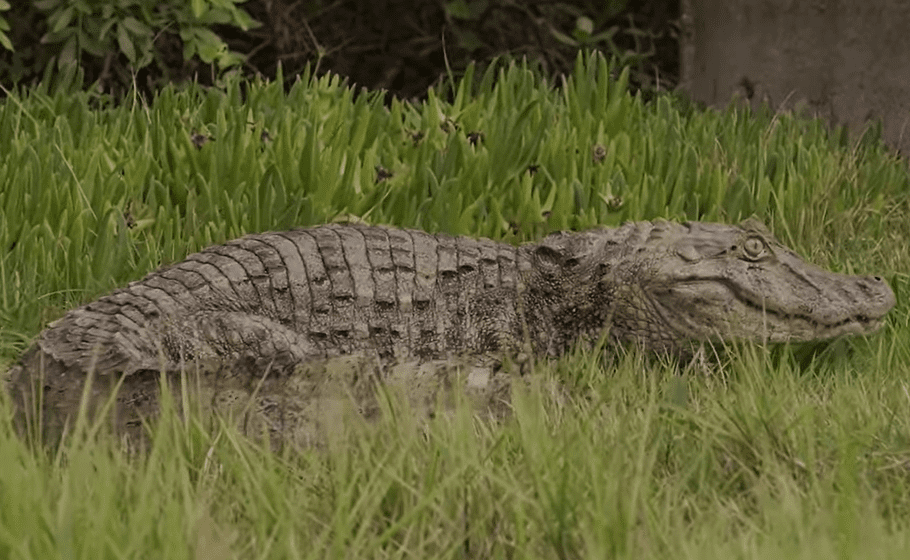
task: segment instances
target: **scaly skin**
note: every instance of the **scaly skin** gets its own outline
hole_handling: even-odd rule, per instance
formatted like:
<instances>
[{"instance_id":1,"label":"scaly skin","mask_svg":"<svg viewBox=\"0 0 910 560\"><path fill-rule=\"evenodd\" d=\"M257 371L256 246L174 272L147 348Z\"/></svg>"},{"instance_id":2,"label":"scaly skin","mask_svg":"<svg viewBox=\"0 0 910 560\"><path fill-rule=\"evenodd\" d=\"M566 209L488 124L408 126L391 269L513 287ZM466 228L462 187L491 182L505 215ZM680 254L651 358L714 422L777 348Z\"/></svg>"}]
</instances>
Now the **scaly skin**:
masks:
<instances>
[{"instance_id":1,"label":"scaly skin","mask_svg":"<svg viewBox=\"0 0 910 560\"><path fill-rule=\"evenodd\" d=\"M100 402L122 376L124 381L112 413L118 426L133 426L157 409L158 372L196 371L199 393L218 410L226 401L246 402L253 394L269 430L277 437L313 423L315 414L304 401L339 391L322 387L318 371L342 356L365 356L366 370L394 370L396 364L416 364L461 357L512 354L528 349L540 355L559 356L579 341L593 341L607 333L613 341L639 344L654 351L683 354L697 341L760 340L772 342L807 341L874 332L896 300L881 277L836 275L809 264L781 244L759 223L751 220L737 226L702 223L641 222L577 233L555 233L538 242L520 246L388 227L336 224L285 232L252 235L202 251L71 312L47 328L10 374L10 387L20 415L40 412L45 432L55 438L77 409L87 372L94 372L93 402ZM35 404L40 385L43 405Z\"/></svg>"}]
</instances>

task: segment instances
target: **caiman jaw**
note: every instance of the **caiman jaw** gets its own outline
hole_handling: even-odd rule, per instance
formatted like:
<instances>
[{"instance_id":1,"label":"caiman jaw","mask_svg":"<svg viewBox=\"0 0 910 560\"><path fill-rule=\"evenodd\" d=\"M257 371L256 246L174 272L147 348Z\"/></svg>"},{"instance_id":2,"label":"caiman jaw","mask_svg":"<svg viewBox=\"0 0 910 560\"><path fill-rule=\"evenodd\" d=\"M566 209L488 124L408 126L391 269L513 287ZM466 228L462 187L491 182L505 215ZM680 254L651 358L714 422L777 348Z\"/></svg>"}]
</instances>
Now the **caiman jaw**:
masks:
<instances>
[{"instance_id":1,"label":"caiman jaw","mask_svg":"<svg viewBox=\"0 0 910 560\"><path fill-rule=\"evenodd\" d=\"M751 340L775 342L800 342L871 333L880 327L886 314L895 304L894 293L883 279L877 276L856 276L830 272L809 263L781 244L766 230L747 223L748 228L709 224L688 224L688 229L677 242L668 244L665 252L653 261L649 281L643 282L639 296L671 333L668 338L678 340Z\"/></svg>"},{"instance_id":2,"label":"caiman jaw","mask_svg":"<svg viewBox=\"0 0 910 560\"><path fill-rule=\"evenodd\" d=\"M838 275L847 284L859 282L879 287L876 295L866 300L864 305L854 311L844 306L842 314L815 309L806 302L786 308L768 298L761 300L755 294L740 288L727 278L693 279L677 283L669 289L652 291L650 295L664 323L681 339L722 340L745 339L775 342L795 342L828 339L846 335L861 335L873 332L881 326L885 314L894 304L894 294L882 280L871 277L853 277Z\"/></svg>"},{"instance_id":3,"label":"caiman jaw","mask_svg":"<svg viewBox=\"0 0 910 560\"><path fill-rule=\"evenodd\" d=\"M825 320L797 311L789 311L778 309L763 302L757 302L751 299L753 295L735 291L735 286L727 285L735 293L738 302L751 309L753 313L758 313L769 321L786 325L803 325L796 331L812 333L804 340L827 339L845 335L857 335L868 334L877 330L882 324L884 316L895 304L893 293L888 286L880 278L874 277L867 277L867 279L881 284L882 288L879 297L872 301L866 311L844 316L838 320ZM790 339L798 338L794 336Z\"/></svg>"},{"instance_id":4,"label":"caiman jaw","mask_svg":"<svg viewBox=\"0 0 910 560\"><path fill-rule=\"evenodd\" d=\"M745 275L742 282L737 281L735 272L729 269L722 276L677 278L666 288L645 290L645 297L651 298L664 323L681 339L722 340L745 339L775 342L795 342L828 339L844 335L858 335L872 333L881 326L885 315L895 304L894 294L881 278L869 276L851 276L831 273L805 263L801 276L777 280L780 285L776 294L773 280L755 281L756 275ZM809 289L808 277L813 285L826 284L825 290Z\"/></svg>"}]
</instances>

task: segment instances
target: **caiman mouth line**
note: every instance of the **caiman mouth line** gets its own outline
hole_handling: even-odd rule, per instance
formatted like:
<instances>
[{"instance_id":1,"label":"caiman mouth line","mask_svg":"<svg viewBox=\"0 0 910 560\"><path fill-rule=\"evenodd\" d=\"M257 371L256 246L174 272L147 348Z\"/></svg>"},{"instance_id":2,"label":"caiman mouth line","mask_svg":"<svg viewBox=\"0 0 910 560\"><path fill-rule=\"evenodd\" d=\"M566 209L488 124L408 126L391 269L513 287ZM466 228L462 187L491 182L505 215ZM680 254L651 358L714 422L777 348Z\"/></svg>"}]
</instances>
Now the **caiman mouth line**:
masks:
<instances>
[{"instance_id":1,"label":"caiman mouth line","mask_svg":"<svg viewBox=\"0 0 910 560\"><path fill-rule=\"evenodd\" d=\"M746 306L761 312L765 315L771 315L784 321L799 320L803 321L820 331L831 330L836 330L844 326L852 324L869 325L876 325L880 323L880 319L872 319L865 315L860 314L832 323L827 323L819 321L806 315L793 313L784 313L774 309L760 306L748 299L744 298L739 298Z\"/></svg>"},{"instance_id":2,"label":"caiman mouth line","mask_svg":"<svg viewBox=\"0 0 910 560\"><path fill-rule=\"evenodd\" d=\"M799 313L788 313L769 305L769 299L759 304L753 294L740 288L737 284L726 278L720 277L700 277L683 279L676 283L694 284L706 282L712 282L724 286L736 299L747 307L765 315L770 315L782 321L803 321L817 332L836 331L848 325L861 325L864 331L876 329L881 323L884 316L872 317L862 313L853 315L832 323L824 322L805 314Z\"/></svg>"}]
</instances>

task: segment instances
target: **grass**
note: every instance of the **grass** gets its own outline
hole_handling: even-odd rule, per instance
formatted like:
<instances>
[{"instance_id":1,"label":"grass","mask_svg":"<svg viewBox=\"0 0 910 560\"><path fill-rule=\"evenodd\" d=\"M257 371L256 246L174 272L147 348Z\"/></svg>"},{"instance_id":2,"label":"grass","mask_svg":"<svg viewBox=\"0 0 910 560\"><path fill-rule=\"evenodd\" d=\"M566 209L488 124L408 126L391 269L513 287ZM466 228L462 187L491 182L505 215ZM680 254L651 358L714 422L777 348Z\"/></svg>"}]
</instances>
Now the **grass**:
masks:
<instances>
[{"instance_id":1,"label":"grass","mask_svg":"<svg viewBox=\"0 0 910 560\"><path fill-rule=\"evenodd\" d=\"M701 111L667 95L647 104L627 94L623 77L597 58L581 60L567 83L548 87L529 69L513 66L454 83L452 96L432 93L424 103L383 106L375 95L352 92L335 78L304 78L287 93L275 84L227 83L222 89L168 89L148 105L136 99L117 106L83 93L14 92L0 107L0 362L11 362L45 324L69 309L206 245L250 232L350 218L521 241L557 229L653 218L736 221L753 214L767 222L781 239L810 260L836 271L883 274L899 300L881 333L811 348L734 347L708 375L630 351L605 357L589 350L535 366L529 386L515 389L513 416L498 424L476 416L465 406L424 423L395 405L376 423L352 423L320 448L272 453L239 436L230 427L183 423L165 411L146 454L124 454L116 438L81 427L57 452L35 451L14 435L6 412L0 426L0 556L7 558L588 558L827 558L898 557L910 550L910 329L906 299L910 266L907 165L885 151L873 132L858 139L788 115Z\"/></svg>"}]
</instances>

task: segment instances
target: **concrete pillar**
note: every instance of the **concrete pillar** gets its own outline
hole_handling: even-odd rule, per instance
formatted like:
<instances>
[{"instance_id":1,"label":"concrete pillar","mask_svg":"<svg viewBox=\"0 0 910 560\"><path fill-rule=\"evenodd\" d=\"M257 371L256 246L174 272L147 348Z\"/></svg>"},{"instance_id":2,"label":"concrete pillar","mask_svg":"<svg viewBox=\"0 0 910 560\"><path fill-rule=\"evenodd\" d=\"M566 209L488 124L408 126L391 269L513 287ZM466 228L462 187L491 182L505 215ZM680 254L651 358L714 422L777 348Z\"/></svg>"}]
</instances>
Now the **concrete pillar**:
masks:
<instances>
[{"instance_id":1,"label":"concrete pillar","mask_svg":"<svg viewBox=\"0 0 910 560\"><path fill-rule=\"evenodd\" d=\"M715 106L724 106L735 96L755 106L765 101L778 111L796 111L825 118L832 124L849 126L853 134L861 133L870 119L882 118L885 142L910 156L910 0L681 0L681 85L693 98Z\"/></svg>"}]
</instances>

